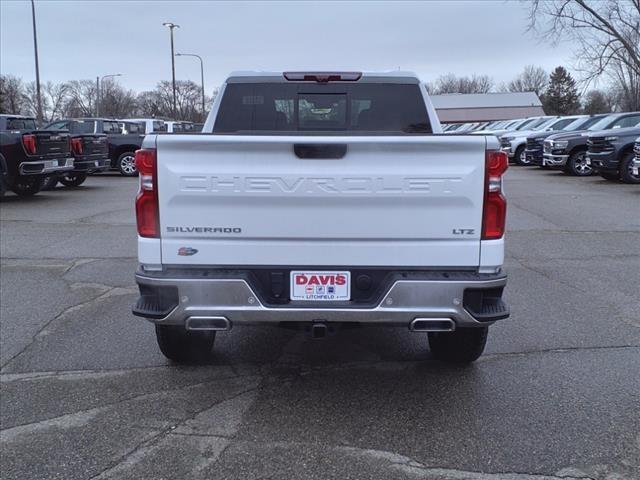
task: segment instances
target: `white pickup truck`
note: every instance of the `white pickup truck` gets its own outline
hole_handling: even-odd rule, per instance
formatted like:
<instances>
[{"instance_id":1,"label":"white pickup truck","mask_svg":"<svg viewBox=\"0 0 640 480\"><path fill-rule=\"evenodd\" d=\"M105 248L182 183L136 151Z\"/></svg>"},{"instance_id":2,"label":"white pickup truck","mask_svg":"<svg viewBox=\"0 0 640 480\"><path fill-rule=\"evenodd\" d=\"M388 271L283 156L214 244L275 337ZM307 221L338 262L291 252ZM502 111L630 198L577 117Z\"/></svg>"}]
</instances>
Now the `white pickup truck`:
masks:
<instances>
[{"instance_id":1,"label":"white pickup truck","mask_svg":"<svg viewBox=\"0 0 640 480\"><path fill-rule=\"evenodd\" d=\"M483 353L489 325L510 315L502 296L507 279L503 269L506 204L501 181L508 162L495 136L444 135L423 84L411 73L312 72L238 72L226 79L201 134L147 135L135 158L141 185L136 199L139 263L136 279L141 293L132 313L153 321L160 350L171 360L184 363L209 356L217 331L244 325L272 325L305 329L315 339L346 325L399 326L413 332L426 332L433 357L453 362L472 362Z\"/></svg>"}]
</instances>

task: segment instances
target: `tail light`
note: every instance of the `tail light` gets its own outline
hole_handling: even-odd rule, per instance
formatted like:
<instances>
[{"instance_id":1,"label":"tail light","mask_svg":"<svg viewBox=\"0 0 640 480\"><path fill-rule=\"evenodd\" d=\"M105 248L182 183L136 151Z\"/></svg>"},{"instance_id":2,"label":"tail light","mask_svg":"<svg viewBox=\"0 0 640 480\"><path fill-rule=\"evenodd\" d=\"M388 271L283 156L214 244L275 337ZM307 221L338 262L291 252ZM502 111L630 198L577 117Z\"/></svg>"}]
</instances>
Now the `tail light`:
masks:
<instances>
[{"instance_id":1,"label":"tail light","mask_svg":"<svg viewBox=\"0 0 640 480\"><path fill-rule=\"evenodd\" d=\"M139 175L139 190L136 199L136 211L138 234L142 237L155 238L159 238L160 232L157 178L157 153L155 149L143 149L135 151L135 162Z\"/></svg>"},{"instance_id":2,"label":"tail light","mask_svg":"<svg viewBox=\"0 0 640 480\"><path fill-rule=\"evenodd\" d=\"M502 192L502 178L508 167L508 158L506 152L496 151L487 151L485 163L485 190L483 210L482 240L488 240L499 239L504 235L506 220L506 209L507 205L506 200Z\"/></svg>"},{"instance_id":3,"label":"tail light","mask_svg":"<svg viewBox=\"0 0 640 480\"><path fill-rule=\"evenodd\" d=\"M71 149L74 154L82 155L83 151L83 146L81 138L71 138Z\"/></svg>"},{"instance_id":4,"label":"tail light","mask_svg":"<svg viewBox=\"0 0 640 480\"><path fill-rule=\"evenodd\" d=\"M26 134L22 136L22 140L23 144L25 150L28 155L35 155L36 153L36 136L33 134Z\"/></svg>"}]
</instances>

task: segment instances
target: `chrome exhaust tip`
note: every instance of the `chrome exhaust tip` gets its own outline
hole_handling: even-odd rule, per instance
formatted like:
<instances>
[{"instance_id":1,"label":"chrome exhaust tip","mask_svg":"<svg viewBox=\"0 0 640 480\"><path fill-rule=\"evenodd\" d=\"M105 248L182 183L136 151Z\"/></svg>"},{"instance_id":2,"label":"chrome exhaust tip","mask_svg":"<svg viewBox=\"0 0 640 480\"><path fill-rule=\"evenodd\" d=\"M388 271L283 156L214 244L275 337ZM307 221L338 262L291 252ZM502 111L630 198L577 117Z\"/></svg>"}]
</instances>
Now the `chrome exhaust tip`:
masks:
<instances>
[{"instance_id":1,"label":"chrome exhaust tip","mask_svg":"<svg viewBox=\"0 0 640 480\"><path fill-rule=\"evenodd\" d=\"M452 319L446 318L416 318L410 323L409 328L411 331L420 332L451 332L455 330L456 324Z\"/></svg>"},{"instance_id":2,"label":"chrome exhaust tip","mask_svg":"<svg viewBox=\"0 0 640 480\"><path fill-rule=\"evenodd\" d=\"M186 330L203 331L212 331L231 330L231 322L226 317L212 316L192 316L187 318L185 324Z\"/></svg>"}]
</instances>

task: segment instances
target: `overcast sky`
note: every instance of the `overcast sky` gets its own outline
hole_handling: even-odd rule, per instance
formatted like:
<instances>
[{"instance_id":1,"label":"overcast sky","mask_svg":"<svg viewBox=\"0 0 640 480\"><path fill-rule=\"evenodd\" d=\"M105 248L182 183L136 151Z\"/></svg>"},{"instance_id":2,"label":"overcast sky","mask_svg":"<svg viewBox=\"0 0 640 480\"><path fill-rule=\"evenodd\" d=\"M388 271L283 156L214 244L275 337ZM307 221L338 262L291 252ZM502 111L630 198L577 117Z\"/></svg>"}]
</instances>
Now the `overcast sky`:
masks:
<instances>
[{"instance_id":1,"label":"overcast sky","mask_svg":"<svg viewBox=\"0 0 640 480\"><path fill-rule=\"evenodd\" d=\"M169 31L162 22L171 21L180 25L175 34L176 52L200 54L204 58L206 87L209 92L232 70L283 70L312 69L391 70L399 68L417 72L423 80L430 81L447 72L463 75L478 73L491 75L497 83L511 79L527 64L536 64L548 69L571 61L571 44L561 44L555 47L541 43L526 31L528 7L520 1L368 2L292 2L120 1L40 0L36 2L41 81L62 81L122 72L121 84L138 91L153 89L158 80L171 79ZM30 81L35 78L30 3L24 0L0 0L0 71ZM199 83L200 73L197 58L177 57L176 62L176 79L190 79Z\"/></svg>"}]
</instances>

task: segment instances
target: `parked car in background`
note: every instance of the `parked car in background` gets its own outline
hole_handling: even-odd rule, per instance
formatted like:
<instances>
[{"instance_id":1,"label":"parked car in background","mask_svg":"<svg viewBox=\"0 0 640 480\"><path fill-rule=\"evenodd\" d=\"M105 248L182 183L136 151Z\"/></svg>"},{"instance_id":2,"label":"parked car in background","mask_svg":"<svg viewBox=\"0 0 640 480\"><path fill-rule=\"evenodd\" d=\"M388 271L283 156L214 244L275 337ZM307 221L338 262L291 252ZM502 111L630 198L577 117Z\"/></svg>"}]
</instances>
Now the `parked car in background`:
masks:
<instances>
[{"instance_id":1,"label":"parked car in background","mask_svg":"<svg viewBox=\"0 0 640 480\"><path fill-rule=\"evenodd\" d=\"M527 136L526 141L525 155L528 164L545 167L544 156L544 140L550 136L559 132L554 129L546 129L540 132L535 132ZM565 119L574 119L559 130L563 132L582 131L594 124L607 115L603 114L601 115L564 117Z\"/></svg>"},{"instance_id":2,"label":"parked car in background","mask_svg":"<svg viewBox=\"0 0 640 480\"><path fill-rule=\"evenodd\" d=\"M7 190L11 190L18 195L25 196L33 195L41 190L47 177L53 175L73 170L74 159L70 151L70 134L47 130L37 130L35 118L30 117L0 114L0 195L4 195Z\"/></svg>"},{"instance_id":3,"label":"parked car in background","mask_svg":"<svg viewBox=\"0 0 640 480\"><path fill-rule=\"evenodd\" d=\"M554 116L547 116L545 117L540 117L536 120L528 124L524 125L518 129L510 132L506 132L498 137L503 151L508 154L510 162L520 165L528 165L524 151L526 147L526 137L534 132L546 130L552 128L556 125L563 125L574 120L565 121L562 117Z\"/></svg>"},{"instance_id":4,"label":"parked car in background","mask_svg":"<svg viewBox=\"0 0 640 480\"><path fill-rule=\"evenodd\" d=\"M544 143L544 163L554 168L561 168L567 175L586 176L593 174L593 166L586 162L587 138L589 133L610 129L629 127L636 125L640 120L640 112L627 112L607 115L583 131L578 131L554 134L546 139Z\"/></svg>"},{"instance_id":5,"label":"parked car in background","mask_svg":"<svg viewBox=\"0 0 640 480\"><path fill-rule=\"evenodd\" d=\"M523 130L528 127L533 123L537 121L541 118L549 118L547 117L531 117L529 118L519 119L511 121L504 125L497 128L478 130L471 133L484 135L487 134L492 134L498 137L508 132Z\"/></svg>"},{"instance_id":6,"label":"parked car in background","mask_svg":"<svg viewBox=\"0 0 640 480\"><path fill-rule=\"evenodd\" d=\"M155 133L160 133L167 132L167 125L165 121L161 119L155 118L126 118L119 121L126 122L134 122L142 125L143 131L139 132L144 134Z\"/></svg>"},{"instance_id":7,"label":"parked car in background","mask_svg":"<svg viewBox=\"0 0 640 480\"><path fill-rule=\"evenodd\" d=\"M634 174L635 162L634 146L636 138L640 135L640 120L636 127L611 129L592 133L588 135L586 161L591 164L597 174L609 180L621 180L626 183L640 183L640 176Z\"/></svg>"},{"instance_id":8,"label":"parked car in background","mask_svg":"<svg viewBox=\"0 0 640 480\"><path fill-rule=\"evenodd\" d=\"M139 133L122 134L121 121L111 119L97 118L68 118L54 121L45 128L56 130L66 130L73 134L91 134L99 133L107 135L110 163L110 168L117 169L123 176L133 176L137 175L137 171L135 167L134 153L141 146L144 135Z\"/></svg>"},{"instance_id":9,"label":"parked car in background","mask_svg":"<svg viewBox=\"0 0 640 480\"><path fill-rule=\"evenodd\" d=\"M139 122L122 120L117 120L120 126L122 134L145 134L145 125L143 122Z\"/></svg>"},{"instance_id":10,"label":"parked car in background","mask_svg":"<svg viewBox=\"0 0 640 480\"><path fill-rule=\"evenodd\" d=\"M193 125L193 129L194 133L198 133L202 132L203 126L204 128L204 123L194 123Z\"/></svg>"},{"instance_id":11,"label":"parked car in background","mask_svg":"<svg viewBox=\"0 0 640 480\"><path fill-rule=\"evenodd\" d=\"M167 129L167 133L190 133L195 131L193 122L179 121L166 121Z\"/></svg>"},{"instance_id":12,"label":"parked car in background","mask_svg":"<svg viewBox=\"0 0 640 480\"><path fill-rule=\"evenodd\" d=\"M108 140L106 134L70 134L71 152L74 158L73 170L57 175L52 175L46 179L44 184L43 189L51 189L55 187L58 182L67 187L77 187L84 183L89 174L106 171L110 168L110 161L108 147Z\"/></svg>"}]
</instances>

